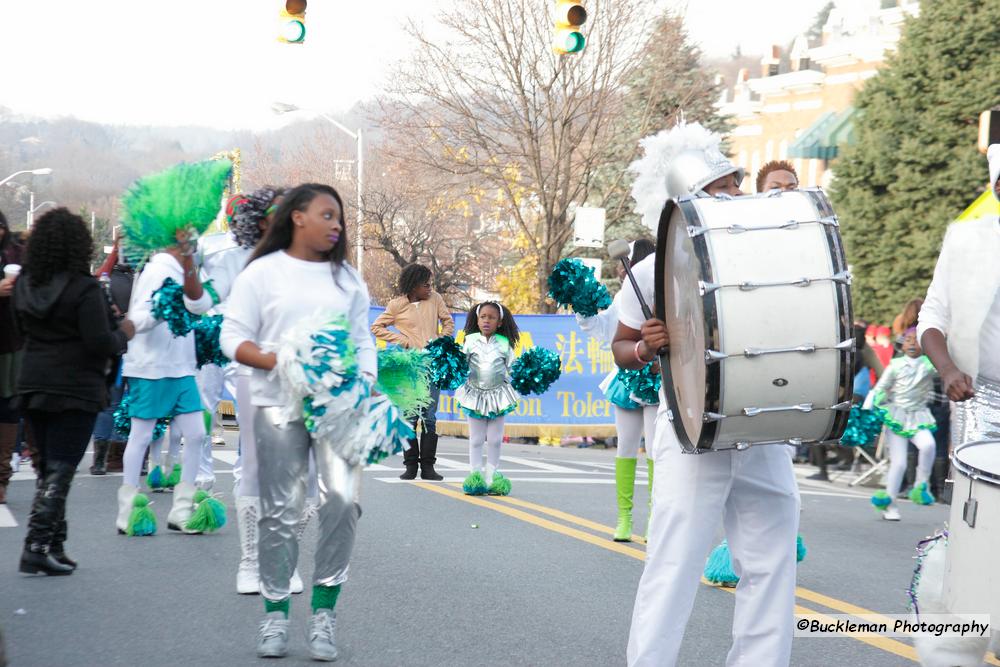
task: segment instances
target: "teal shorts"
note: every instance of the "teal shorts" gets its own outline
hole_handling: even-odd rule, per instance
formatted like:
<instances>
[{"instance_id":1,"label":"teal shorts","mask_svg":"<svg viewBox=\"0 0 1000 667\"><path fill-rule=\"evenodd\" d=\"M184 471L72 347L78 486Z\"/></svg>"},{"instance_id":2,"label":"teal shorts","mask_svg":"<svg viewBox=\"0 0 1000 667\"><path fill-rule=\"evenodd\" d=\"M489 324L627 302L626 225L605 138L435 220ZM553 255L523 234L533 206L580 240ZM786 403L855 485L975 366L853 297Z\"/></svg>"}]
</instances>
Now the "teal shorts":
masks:
<instances>
[{"instance_id":1,"label":"teal shorts","mask_svg":"<svg viewBox=\"0 0 1000 667\"><path fill-rule=\"evenodd\" d=\"M129 417L143 419L154 419L201 411L202 407L199 391L194 376L187 376L179 378L164 378L155 380L139 378L128 378L129 410Z\"/></svg>"}]
</instances>

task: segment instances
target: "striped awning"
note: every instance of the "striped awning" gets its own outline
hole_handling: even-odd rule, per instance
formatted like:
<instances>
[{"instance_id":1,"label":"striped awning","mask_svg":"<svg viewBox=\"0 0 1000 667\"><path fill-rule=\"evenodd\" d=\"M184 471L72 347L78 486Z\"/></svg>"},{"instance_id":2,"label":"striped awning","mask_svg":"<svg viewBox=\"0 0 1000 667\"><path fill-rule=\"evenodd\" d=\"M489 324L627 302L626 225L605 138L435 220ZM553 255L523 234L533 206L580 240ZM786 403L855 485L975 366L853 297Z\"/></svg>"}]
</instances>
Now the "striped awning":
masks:
<instances>
[{"instance_id":1,"label":"striped awning","mask_svg":"<svg viewBox=\"0 0 1000 667\"><path fill-rule=\"evenodd\" d=\"M788 153L789 157L798 158L832 160L838 156L838 147L853 144L855 139L854 126L853 122L856 112L852 106L841 112L827 112L821 116L811 125L789 146Z\"/></svg>"}]
</instances>

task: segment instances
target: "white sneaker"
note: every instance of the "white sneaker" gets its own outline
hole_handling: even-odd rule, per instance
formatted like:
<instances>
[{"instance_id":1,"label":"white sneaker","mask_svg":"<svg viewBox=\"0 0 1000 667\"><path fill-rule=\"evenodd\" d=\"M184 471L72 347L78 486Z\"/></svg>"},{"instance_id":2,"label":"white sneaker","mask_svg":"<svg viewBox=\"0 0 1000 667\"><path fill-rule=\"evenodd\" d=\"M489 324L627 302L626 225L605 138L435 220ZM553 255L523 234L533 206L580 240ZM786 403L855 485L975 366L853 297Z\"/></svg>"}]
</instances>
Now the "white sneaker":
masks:
<instances>
[{"instance_id":1,"label":"white sneaker","mask_svg":"<svg viewBox=\"0 0 1000 667\"><path fill-rule=\"evenodd\" d=\"M302 579L297 568L293 572L293 574L290 580L290 592L293 594L301 594L304 589L304 584Z\"/></svg>"},{"instance_id":2,"label":"white sneaker","mask_svg":"<svg viewBox=\"0 0 1000 667\"><path fill-rule=\"evenodd\" d=\"M281 611L268 613L259 627L256 642L256 649L258 657L280 658L286 656L288 652L288 634L289 622Z\"/></svg>"},{"instance_id":3,"label":"white sneaker","mask_svg":"<svg viewBox=\"0 0 1000 667\"><path fill-rule=\"evenodd\" d=\"M887 507L883 512L883 519L889 521L899 521L901 518L899 511L893 503Z\"/></svg>"},{"instance_id":4,"label":"white sneaker","mask_svg":"<svg viewBox=\"0 0 1000 667\"><path fill-rule=\"evenodd\" d=\"M259 570L256 562L245 560L241 560L238 567L237 578L237 590L238 594L259 594L260 590Z\"/></svg>"},{"instance_id":5,"label":"white sneaker","mask_svg":"<svg viewBox=\"0 0 1000 667\"><path fill-rule=\"evenodd\" d=\"M335 612L323 609L312 615L307 632L307 642L312 659L318 661L335 661L338 655L335 643L335 629L336 619Z\"/></svg>"}]
</instances>

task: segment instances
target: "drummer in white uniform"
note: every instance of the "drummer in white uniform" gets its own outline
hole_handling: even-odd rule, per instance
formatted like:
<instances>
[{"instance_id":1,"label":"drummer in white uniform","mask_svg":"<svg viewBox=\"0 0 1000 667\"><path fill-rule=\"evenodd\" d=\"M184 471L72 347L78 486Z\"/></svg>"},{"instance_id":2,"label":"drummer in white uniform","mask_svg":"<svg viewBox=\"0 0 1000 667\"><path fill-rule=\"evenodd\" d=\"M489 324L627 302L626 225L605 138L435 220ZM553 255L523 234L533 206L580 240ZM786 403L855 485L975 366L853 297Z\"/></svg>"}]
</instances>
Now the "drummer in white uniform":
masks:
<instances>
[{"instance_id":1,"label":"drummer in white uniform","mask_svg":"<svg viewBox=\"0 0 1000 667\"><path fill-rule=\"evenodd\" d=\"M728 665L771 666L789 664L792 639L796 566L795 541L798 527L800 503L791 458L783 446L773 445L692 455L683 453L669 419L666 397L662 393L653 451L657 470L645 568L637 591L628 646L628 665L661 667L675 665L699 584L700 573L722 519L740 582L736 590L736 607ZM737 196L744 172L729 162L719 150L719 137L695 124L687 124L642 141L647 155L631 167L639 173L632 193L647 225L654 228L666 199L692 194L703 196ZM645 318L634 291L625 286L620 306L620 322L613 348L616 363L622 368L640 368L655 357L658 349L670 344L664 322ZM635 277L647 303L654 303L655 262L652 256L634 267Z\"/></svg>"}]
</instances>

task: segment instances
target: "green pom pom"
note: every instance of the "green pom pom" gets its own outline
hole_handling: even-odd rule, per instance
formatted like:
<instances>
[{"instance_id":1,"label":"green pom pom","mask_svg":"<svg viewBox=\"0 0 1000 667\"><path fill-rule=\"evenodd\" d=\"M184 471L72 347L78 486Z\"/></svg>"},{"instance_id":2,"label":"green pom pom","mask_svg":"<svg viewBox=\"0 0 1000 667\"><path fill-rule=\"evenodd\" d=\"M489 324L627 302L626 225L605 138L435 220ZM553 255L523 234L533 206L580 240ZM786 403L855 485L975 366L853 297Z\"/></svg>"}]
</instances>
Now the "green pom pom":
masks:
<instances>
[{"instance_id":1,"label":"green pom pom","mask_svg":"<svg viewBox=\"0 0 1000 667\"><path fill-rule=\"evenodd\" d=\"M659 390L662 382L660 372L655 369L655 364L651 363L638 370L622 369L618 371L619 381L624 385L632 400L643 405L657 405L659 401Z\"/></svg>"},{"instance_id":2,"label":"green pom pom","mask_svg":"<svg viewBox=\"0 0 1000 667\"><path fill-rule=\"evenodd\" d=\"M215 531L223 527L226 522L226 509L223 503L203 490L198 490L194 495L195 511L185 526L186 531L206 533Z\"/></svg>"},{"instance_id":3,"label":"green pom pom","mask_svg":"<svg viewBox=\"0 0 1000 667\"><path fill-rule=\"evenodd\" d=\"M467 381L469 370L467 357L460 347L451 336L441 336L429 342L425 349L428 356L430 380L435 387L444 390L455 390Z\"/></svg>"},{"instance_id":4,"label":"green pom pom","mask_svg":"<svg viewBox=\"0 0 1000 667\"><path fill-rule=\"evenodd\" d=\"M508 496L512 487L510 480L498 471L495 471L488 492L489 495L500 496Z\"/></svg>"},{"instance_id":5,"label":"green pom pom","mask_svg":"<svg viewBox=\"0 0 1000 667\"><path fill-rule=\"evenodd\" d=\"M161 466L157 465L149 472L147 479L147 484L150 488L155 490L164 488L165 477L162 470Z\"/></svg>"},{"instance_id":6,"label":"green pom pom","mask_svg":"<svg viewBox=\"0 0 1000 667\"><path fill-rule=\"evenodd\" d=\"M511 386L521 394L543 394L560 377L561 372L559 355L552 351L544 348L536 347L527 350L515 361L511 369Z\"/></svg>"},{"instance_id":7,"label":"green pom pom","mask_svg":"<svg viewBox=\"0 0 1000 667\"><path fill-rule=\"evenodd\" d=\"M714 548L709 557L706 563L703 575L706 580L713 584L725 586L735 586L739 579L732 567L731 556L727 541L723 540L721 544Z\"/></svg>"},{"instance_id":8,"label":"green pom pom","mask_svg":"<svg viewBox=\"0 0 1000 667\"><path fill-rule=\"evenodd\" d=\"M798 535L796 539L796 556L797 562L803 561L807 554L807 549L804 543L802 536Z\"/></svg>"},{"instance_id":9,"label":"green pom pom","mask_svg":"<svg viewBox=\"0 0 1000 667\"><path fill-rule=\"evenodd\" d=\"M477 496L486 494L489 489L481 472L477 470L472 472L463 482L463 490L466 495L472 495Z\"/></svg>"},{"instance_id":10,"label":"green pom pom","mask_svg":"<svg viewBox=\"0 0 1000 667\"><path fill-rule=\"evenodd\" d=\"M218 315L204 316L194 322L193 329L195 336L195 342L197 365L199 369L206 365L213 364L221 367L226 365L230 360L222 352L220 342L220 335L223 316Z\"/></svg>"},{"instance_id":11,"label":"green pom pom","mask_svg":"<svg viewBox=\"0 0 1000 667\"><path fill-rule=\"evenodd\" d=\"M612 300L607 289L595 276L593 271L577 258L568 258L558 261L548 278L549 296L560 305L571 307L575 313L585 317L592 317L611 306Z\"/></svg>"},{"instance_id":12,"label":"green pom pom","mask_svg":"<svg viewBox=\"0 0 1000 667\"><path fill-rule=\"evenodd\" d=\"M883 510L892 503L892 499L885 490L881 490L872 496L871 501L872 505L879 510Z\"/></svg>"},{"instance_id":13,"label":"green pom pom","mask_svg":"<svg viewBox=\"0 0 1000 667\"><path fill-rule=\"evenodd\" d=\"M430 374L428 365L429 357L423 350L409 350L393 346L378 352L378 375L376 388L388 397L392 403L405 417L415 417L430 404Z\"/></svg>"},{"instance_id":14,"label":"green pom pom","mask_svg":"<svg viewBox=\"0 0 1000 667\"><path fill-rule=\"evenodd\" d=\"M930 493L927 482L923 482L912 488L908 495L909 499L916 504L925 505L929 505L935 503L935 497Z\"/></svg>"},{"instance_id":15,"label":"green pom pom","mask_svg":"<svg viewBox=\"0 0 1000 667\"><path fill-rule=\"evenodd\" d=\"M130 536L147 536L155 534L156 530L156 518L149 506L149 498L144 494L138 493L133 500L133 508L129 518L126 534Z\"/></svg>"},{"instance_id":16,"label":"green pom pom","mask_svg":"<svg viewBox=\"0 0 1000 667\"><path fill-rule=\"evenodd\" d=\"M171 472L164 481L164 488L173 488L180 483L181 477L181 464L174 464Z\"/></svg>"},{"instance_id":17,"label":"green pom pom","mask_svg":"<svg viewBox=\"0 0 1000 667\"><path fill-rule=\"evenodd\" d=\"M222 197L233 166L228 160L210 160L191 164L178 164L158 173L144 177L133 184L122 198L122 228L130 253L148 252L176 245L176 231L192 228L200 234L212 223L220 210Z\"/></svg>"},{"instance_id":18,"label":"green pom pom","mask_svg":"<svg viewBox=\"0 0 1000 667\"><path fill-rule=\"evenodd\" d=\"M186 309L184 302L183 287L171 278L166 278L159 289L153 292L151 299L151 313L154 318L162 320L166 322L172 334L176 337L186 336L194 327L198 317Z\"/></svg>"}]
</instances>

